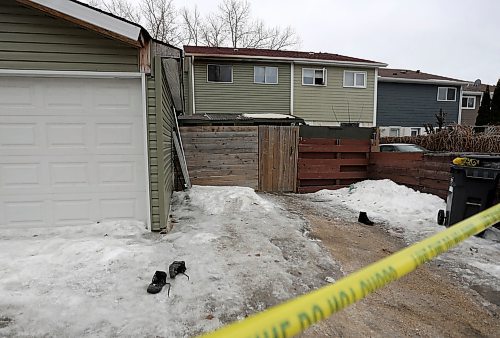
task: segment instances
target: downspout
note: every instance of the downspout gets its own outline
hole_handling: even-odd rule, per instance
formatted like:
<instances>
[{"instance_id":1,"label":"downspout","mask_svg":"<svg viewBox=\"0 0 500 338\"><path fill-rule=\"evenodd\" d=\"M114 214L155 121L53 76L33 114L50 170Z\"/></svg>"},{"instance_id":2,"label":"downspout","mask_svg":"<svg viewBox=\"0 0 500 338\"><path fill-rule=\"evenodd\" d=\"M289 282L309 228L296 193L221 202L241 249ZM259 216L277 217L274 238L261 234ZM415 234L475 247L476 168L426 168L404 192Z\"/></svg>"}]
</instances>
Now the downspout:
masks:
<instances>
[{"instance_id":1,"label":"downspout","mask_svg":"<svg viewBox=\"0 0 500 338\"><path fill-rule=\"evenodd\" d=\"M186 115L186 104L185 97L184 78L184 60L185 54L183 50L180 51L181 56L180 59L180 82L181 94L182 110L182 114L185 115Z\"/></svg>"},{"instance_id":2,"label":"downspout","mask_svg":"<svg viewBox=\"0 0 500 338\"><path fill-rule=\"evenodd\" d=\"M193 116L196 112L195 105L195 84L194 65L194 56L195 55L191 56L191 83L192 101L192 114Z\"/></svg>"},{"instance_id":3,"label":"downspout","mask_svg":"<svg viewBox=\"0 0 500 338\"><path fill-rule=\"evenodd\" d=\"M462 123L462 104L463 92L463 88L464 87L460 86L460 96L458 104L459 109L458 112L458 119L457 124L461 125Z\"/></svg>"},{"instance_id":4,"label":"downspout","mask_svg":"<svg viewBox=\"0 0 500 338\"><path fill-rule=\"evenodd\" d=\"M374 102L373 121L373 127L376 127L377 113L378 92L378 68L375 68L374 85Z\"/></svg>"},{"instance_id":5,"label":"downspout","mask_svg":"<svg viewBox=\"0 0 500 338\"><path fill-rule=\"evenodd\" d=\"M290 65L291 72L290 81L290 115L294 116L294 62L292 61Z\"/></svg>"}]
</instances>

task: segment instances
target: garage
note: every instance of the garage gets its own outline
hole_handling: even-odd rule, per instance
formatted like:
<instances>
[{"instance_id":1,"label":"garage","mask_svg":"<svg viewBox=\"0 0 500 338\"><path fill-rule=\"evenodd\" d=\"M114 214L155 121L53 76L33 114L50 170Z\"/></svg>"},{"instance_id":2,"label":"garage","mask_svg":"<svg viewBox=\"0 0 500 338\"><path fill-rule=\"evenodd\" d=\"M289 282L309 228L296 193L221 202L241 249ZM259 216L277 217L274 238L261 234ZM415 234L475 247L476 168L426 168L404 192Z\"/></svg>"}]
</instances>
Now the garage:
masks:
<instances>
[{"instance_id":1,"label":"garage","mask_svg":"<svg viewBox=\"0 0 500 338\"><path fill-rule=\"evenodd\" d=\"M85 224L111 219L132 219L146 222L148 206L147 185L147 164L145 152L144 125L140 77L132 78L94 78L2 76L0 80L0 226L35 226Z\"/></svg>"},{"instance_id":2,"label":"garage","mask_svg":"<svg viewBox=\"0 0 500 338\"><path fill-rule=\"evenodd\" d=\"M18 228L68 226L102 222L128 220L140 222L154 232L167 228L169 223L170 201L173 189L173 147L172 136L176 115L183 111L180 87L181 79L181 50L166 43L153 39L149 32L138 24L110 14L75 0L1 0L0 5L0 147L0 228Z\"/></svg>"}]
</instances>

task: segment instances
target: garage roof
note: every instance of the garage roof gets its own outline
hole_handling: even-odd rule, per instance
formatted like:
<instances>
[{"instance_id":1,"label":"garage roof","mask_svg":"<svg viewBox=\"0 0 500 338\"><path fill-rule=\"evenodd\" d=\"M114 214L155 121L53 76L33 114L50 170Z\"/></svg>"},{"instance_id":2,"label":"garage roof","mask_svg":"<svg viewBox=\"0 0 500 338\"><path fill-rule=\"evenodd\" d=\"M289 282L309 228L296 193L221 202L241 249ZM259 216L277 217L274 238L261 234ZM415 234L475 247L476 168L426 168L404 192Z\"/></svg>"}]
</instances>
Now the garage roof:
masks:
<instances>
[{"instance_id":1,"label":"garage roof","mask_svg":"<svg viewBox=\"0 0 500 338\"><path fill-rule=\"evenodd\" d=\"M74 0L16 0L17 2L46 13L53 16L58 17L99 33L137 47L142 47L144 39L151 39L150 34L140 25L103 11L78 1Z\"/></svg>"}]
</instances>

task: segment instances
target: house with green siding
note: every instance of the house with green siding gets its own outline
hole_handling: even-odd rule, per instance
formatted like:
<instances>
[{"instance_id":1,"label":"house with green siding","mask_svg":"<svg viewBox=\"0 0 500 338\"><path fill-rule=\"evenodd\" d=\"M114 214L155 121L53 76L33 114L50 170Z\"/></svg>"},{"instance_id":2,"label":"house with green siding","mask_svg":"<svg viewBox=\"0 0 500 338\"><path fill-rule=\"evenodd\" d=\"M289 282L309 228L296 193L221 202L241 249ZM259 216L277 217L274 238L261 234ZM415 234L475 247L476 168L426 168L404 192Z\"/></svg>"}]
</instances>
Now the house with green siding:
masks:
<instances>
[{"instance_id":1,"label":"house with green siding","mask_svg":"<svg viewBox=\"0 0 500 338\"><path fill-rule=\"evenodd\" d=\"M240 48L184 46L185 54L183 80L185 114L245 113L262 114L270 113L291 115L303 118L309 125L338 125L342 123L357 123L361 126L374 126L376 121L376 108L378 68L388 66L384 63L329 53L321 53Z\"/></svg>"},{"instance_id":2,"label":"house with green siding","mask_svg":"<svg viewBox=\"0 0 500 338\"><path fill-rule=\"evenodd\" d=\"M143 222L152 230L159 230L168 226L170 199L173 189L173 155L172 136L177 112L182 112L180 69L182 50L153 39L147 31L139 25L74 0L1 0L0 8L0 228L62 226L96 223L109 220L135 220Z\"/></svg>"}]
</instances>

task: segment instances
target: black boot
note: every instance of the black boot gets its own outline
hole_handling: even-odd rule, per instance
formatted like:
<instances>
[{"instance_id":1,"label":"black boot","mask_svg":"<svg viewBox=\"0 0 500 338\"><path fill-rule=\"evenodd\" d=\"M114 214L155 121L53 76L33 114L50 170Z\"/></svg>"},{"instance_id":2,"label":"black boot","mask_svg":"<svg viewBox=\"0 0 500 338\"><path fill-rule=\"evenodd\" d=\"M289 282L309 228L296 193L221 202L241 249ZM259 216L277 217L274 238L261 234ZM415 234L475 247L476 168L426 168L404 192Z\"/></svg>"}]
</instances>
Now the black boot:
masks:
<instances>
[{"instance_id":1,"label":"black boot","mask_svg":"<svg viewBox=\"0 0 500 338\"><path fill-rule=\"evenodd\" d=\"M366 212L361 212L359 213L358 222L368 225L373 225L374 223L374 222L368 219L367 214Z\"/></svg>"},{"instance_id":2,"label":"black boot","mask_svg":"<svg viewBox=\"0 0 500 338\"><path fill-rule=\"evenodd\" d=\"M173 279L177 276L175 275L181 274L185 275L188 279L189 281L189 276L185 274L186 268L185 261L174 261L169 267L169 274L171 279Z\"/></svg>"},{"instance_id":3,"label":"black boot","mask_svg":"<svg viewBox=\"0 0 500 338\"><path fill-rule=\"evenodd\" d=\"M167 275L166 272L162 271L156 271L154 275L150 284L147 289L147 292L153 294L159 293L166 284L170 284L166 282Z\"/></svg>"}]
</instances>

